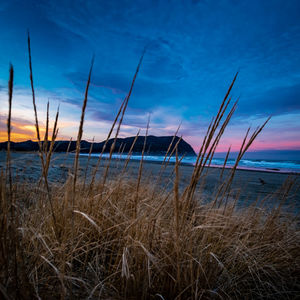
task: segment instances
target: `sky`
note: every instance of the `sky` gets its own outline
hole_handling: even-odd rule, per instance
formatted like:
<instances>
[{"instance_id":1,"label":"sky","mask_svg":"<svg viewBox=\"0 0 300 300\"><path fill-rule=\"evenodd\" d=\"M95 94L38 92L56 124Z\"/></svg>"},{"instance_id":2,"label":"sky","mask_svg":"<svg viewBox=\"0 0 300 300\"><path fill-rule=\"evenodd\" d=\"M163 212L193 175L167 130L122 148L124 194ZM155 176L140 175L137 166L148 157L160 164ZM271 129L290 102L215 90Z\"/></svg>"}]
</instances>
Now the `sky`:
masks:
<instances>
[{"instance_id":1,"label":"sky","mask_svg":"<svg viewBox=\"0 0 300 300\"><path fill-rule=\"evenodd\" d=\"M216 113L236 72L240 71L232 92L232 100L239 100L236 111L220 143L218 151L226 151L230 145L233 151L238 150L248 127L255 128L271 116L269 123L251 147L249 151L268 150L300 150L300 0L264 0L242 1L233 0L137 1L113 0L108 1L80 0L23 1L1 0L0 7L0 141L7 141L6 122L8 105L7 86L9 63L13 64L15 70L13 104L13 141L35 139L34 118L29 76L27 44L27 28L30 32L34 83L36 90L38 113L41 127L45 126L46 104L50 101L50 115L52 122L57 108L60 104L59 139L76 138L78 129L85 87L92 56L96 55L88 100L83 139L101 141L105 138L121 103L128 92L138 62L145 46L146 52L129 103L121 133L122 137L135 135L140 128L144 135L149 114L150 124L149 135L173 135L181 122L179 134L198 151L210 120Z\"/></svg>"}]
</instances>

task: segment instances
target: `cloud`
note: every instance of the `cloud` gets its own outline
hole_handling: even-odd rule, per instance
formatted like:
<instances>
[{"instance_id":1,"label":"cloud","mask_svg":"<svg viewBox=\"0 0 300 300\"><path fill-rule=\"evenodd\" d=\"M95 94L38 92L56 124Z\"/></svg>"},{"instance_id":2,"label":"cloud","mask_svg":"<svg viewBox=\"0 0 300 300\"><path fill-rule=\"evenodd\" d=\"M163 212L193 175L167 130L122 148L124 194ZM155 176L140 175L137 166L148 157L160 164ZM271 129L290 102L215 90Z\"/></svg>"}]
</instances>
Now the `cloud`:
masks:
<instances>
[{"instance_id":1,"label":"cloud","mask_svg":"<svg viewBox=\"0 0 300 300\"><path fill-rule=\"evenodd\" d=\"M237 115L255 115L262 116L279 115L283 114L300 112L300 83L298 84L289 86L277 87L271 89L257 95L253 95L252 97L241 99L238 106Z\"/></svg>"}]
</instances>

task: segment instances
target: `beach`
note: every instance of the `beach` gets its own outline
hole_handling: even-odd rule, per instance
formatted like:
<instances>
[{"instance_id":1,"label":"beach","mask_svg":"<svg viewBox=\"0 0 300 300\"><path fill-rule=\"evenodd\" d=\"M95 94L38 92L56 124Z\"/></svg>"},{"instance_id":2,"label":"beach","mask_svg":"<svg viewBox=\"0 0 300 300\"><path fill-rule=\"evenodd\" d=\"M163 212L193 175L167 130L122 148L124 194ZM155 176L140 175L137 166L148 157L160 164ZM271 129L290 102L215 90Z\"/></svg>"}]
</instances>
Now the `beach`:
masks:
<instances>
[{"instance_id":1,"label":"beach","mask_svg":"<svg viewBox=\"0 0 300 300\"><path fill-rule=\"evenodd\" d=\"M232 194L231 201L237 198L237 206L239 207L252 205L258 201L258 203L262 201L267 205L272 206L274 198L278 198L281 187L287 179L295 180L284 205L289 206L289 210L296 212L300 211L300 200L299 175L295 174L273 172L242 169L237 169L231 186ZM17 180L33 182L41 179L41 165L40 158L37 152L11 152L12 169L13 173L17 175ZM156 184L160 188L168 190L173 189L174 171L174 164L170 163L163 171L161 162L144 161L142 171L142 180L146 183L152 185ZM231 171L231 168L226 168L221 179L222 168L215 167L205 168L202 177L198 184L197 191L201 195L201 199L206 202L213 200L216 193L216 188L227 178ZM74 154L58 153L54 153L52 159L49 171L49 180L52 184L64 182L70 172L72 173L74 158ZM89 167L87 170L88 156L79 156L79 180L83 179L86 173L88 183L99 158L92 155L89 162ZM183 164L179 168L179 186L181 193L189 183L193 170L193 165ZM116 159L112 159L108 174L108 180L117 180L124 166L125 160ZM130 160L123 178L130 180L136 180L138 176L140 161L136 160ZM104 171L107 165L107 158L102 158L97 175L96 182L100 182ZM0 165L1 169L5 170L5 152L1 152Z\"/></svg>"}]
</instances>

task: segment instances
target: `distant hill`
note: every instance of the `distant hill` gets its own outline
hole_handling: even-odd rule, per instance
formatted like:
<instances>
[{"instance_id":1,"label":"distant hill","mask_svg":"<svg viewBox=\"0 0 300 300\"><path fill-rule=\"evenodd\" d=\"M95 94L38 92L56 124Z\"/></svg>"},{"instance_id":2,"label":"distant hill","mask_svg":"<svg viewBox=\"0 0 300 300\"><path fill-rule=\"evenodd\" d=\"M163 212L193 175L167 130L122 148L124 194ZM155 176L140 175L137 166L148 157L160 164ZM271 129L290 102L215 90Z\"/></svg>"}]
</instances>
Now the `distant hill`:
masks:
<instances>
[{"instance_id":1,"label":"distant hill","mask_svg":"<svg viewBox=\"0 0 300 300\"><path fill-rule=\"evenodd\" d=\"M165 154L174 136L163 136L159 137L151 135L147 137L146 144L145 152L152 155L156 155ZM11 150L18 151L38 151L38 143L30 140L23 142L11 142ZM135 138L134 136L132 137L122 138L118 138L116 141L115 152L123 151L123 153L128 153ZM190 155L196 155L196 154L192 147L186 142L182 139L178 145L178 154L183 155L183 154ZM66 152L70 141L55 141L54 152ZM141 153L144 145L145 136L139 136L133 148L133 153ZM83 140L81 143L81 153L88 153L91 147L91 143ZM105 141L98 143L94 143L92 153L99 153L102 151ZM114 139L113 138L108 141L106 148L104 152L109 152L109 151ZM69 151L71 152L76 149L76 141L72 141L70 147ZM7 142L2 142L0 145L0 150L7 150ZM179 139L180 138L176 136L171 149L175 146Z\"/></svg>"}]
</instances>

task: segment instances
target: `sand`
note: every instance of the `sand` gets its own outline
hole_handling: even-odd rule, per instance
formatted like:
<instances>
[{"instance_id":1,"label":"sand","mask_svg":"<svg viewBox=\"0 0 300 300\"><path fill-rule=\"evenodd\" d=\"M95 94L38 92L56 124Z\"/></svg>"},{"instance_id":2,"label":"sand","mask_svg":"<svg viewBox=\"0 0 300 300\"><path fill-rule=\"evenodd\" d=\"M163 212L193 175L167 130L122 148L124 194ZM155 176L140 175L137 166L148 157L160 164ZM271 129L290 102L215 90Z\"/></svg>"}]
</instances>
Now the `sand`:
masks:
<instances>
[{"instance_id":1,"label":"sand","mask_svg":"<svg viewBox=\"0 0 300 300\"><path fill-rule=\"evenodd\" d=\"M236 170L235 178L232 185L233 195L239 193L238 207L254 204L257 200L263 201L271 207L278 195L280 187L292 175L273 172L246 170ZM12 170L18 177L18 181L38 181L41 175L41 165L39 155L35 152L13 152L11 156L12 162ZM74 158L74 154L54 153L50 170L49 171L49 179L51 183L63 182L72 168ZM221 180L220 178L221 168L206 168L207 175L200 181L197 194L201 188L202 197L205 201L209 201L214 197L216 187L220 186ZM289 209L296 213L300 212L300 191L299 176L294 175L296 182L290 192L285 205L293 205ZM161 164L147 161L143 165L143 180L152 184L157 182L157 175L161 169ZM160 189L170 189L173 187L174 169L174 165L169 165L164 172L162 177L158 184ZM180 190L182 191L189 182L194 167L190 165L181 165L179 170L180 178ZM109 179L116 179L123 167L124 161L120 160L113 160L109 172ZM127 179L137 178L140 161L130 161L126 175ZM79 170L83 176L85 172L88 158L85 155L80 158L80 165ZM6 152L0 151L0 166L1 170L5 170L5 166ZM106 164L105 160L101 164L97 176L97 180L101 180L101 175L105 168ZM96 165L98 158L92 157L90 161L91 168ZM228 176L230 169L225 169L223 176L223 180Z\"/></svg>"}]
</instances>

